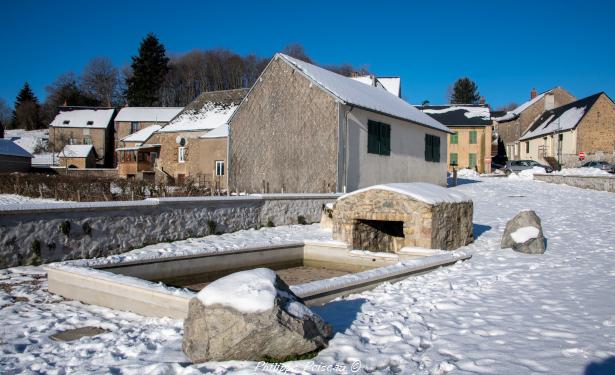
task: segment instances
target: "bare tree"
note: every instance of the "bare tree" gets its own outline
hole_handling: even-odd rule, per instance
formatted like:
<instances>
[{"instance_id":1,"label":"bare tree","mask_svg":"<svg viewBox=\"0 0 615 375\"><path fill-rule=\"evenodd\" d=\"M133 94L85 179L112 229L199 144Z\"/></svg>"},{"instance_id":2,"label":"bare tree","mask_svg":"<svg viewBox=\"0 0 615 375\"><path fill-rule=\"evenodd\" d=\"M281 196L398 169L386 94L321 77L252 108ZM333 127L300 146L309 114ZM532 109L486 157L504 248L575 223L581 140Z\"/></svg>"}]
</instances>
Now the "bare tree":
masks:
<instances>
[{"instance_id":1,"label":"bare tree","mask_svg":"<svg viewBox=\"0 0 615 375\"><path fill-rule=\"evenodd\" d=\"M81 79L81 86L84 92L95 98L104 105L111 106L118 103L119 96L119 80L120 82L119 70L113 64L109 58L105 57L97 57L90 60L90 62L84 67Z\"/></svg>"},{"instance_id":2,"label":"bare tree","mask_svg":"<svg viewBox=\"0 0 615 375\"><path fill-rule=\"evenodd\" d=\"M0 98L0 123L1 123L6 127L8 127L8 123L10 122L12 115L12 111L7 104L5 100L6 99Z\"/></svg>"},{"instance_id":3,"label":"bare tree","mask_svg":"<svg viewBox=\"0 0 615 375\"><path fill-rule=\"evenodd\" d=\"M301 60L308 63L313 63L313 61L307 54L304 49L303 45L296 43L288 45L282 50L282 54L283 53L294 58Z\"/></svg>"},{"instance_id":4,"label":"bare tree","mask_svg":"<svg viewBox=\"0 0 615 375\"><path fill-rule=\"evenodd\" d=\"M518 107L518 104L514 102L511 102L507 104L499 107L495 110L500 111L510 111Z\"/></svg>"}]
</instances>

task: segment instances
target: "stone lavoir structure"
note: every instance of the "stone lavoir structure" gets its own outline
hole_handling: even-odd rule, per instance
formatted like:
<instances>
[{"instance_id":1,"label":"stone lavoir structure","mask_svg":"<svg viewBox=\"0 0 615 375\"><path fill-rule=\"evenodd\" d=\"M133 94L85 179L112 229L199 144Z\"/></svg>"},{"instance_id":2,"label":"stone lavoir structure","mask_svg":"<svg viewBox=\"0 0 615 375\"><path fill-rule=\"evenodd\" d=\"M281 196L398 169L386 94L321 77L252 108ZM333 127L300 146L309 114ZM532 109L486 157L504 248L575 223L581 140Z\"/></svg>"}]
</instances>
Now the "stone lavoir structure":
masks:
<instances>
[{"instance_id":1,"label":"stone lavoir structure","mask_svg":"<svg viewBox=\"0 0 615 375\"><path fill-rule=\"evenodd\" d=\"M495 122L494 129L500 140L505 144L507 157L512 160L516 160L520 159L521 147L518 139L525 133L536 119L544 112L569 103L575 101L575 97L562 87L556 87L539 94L533 88L530 94L530 100L526 102L502 116L494 118Z\"/></svg>"},{"instance_id":2,"label":"stone lavoir structure","mask_svg":"<svg viewBox=\"0 0 615 375\"><path fill-rule=\"evenodd\" d=\"M560 164L566 167L577 167L588 160L605 160L609 162L615 162L615 103L604 91L590 96L553 109L545 112L535 121L520 139L521 145L521 158L536 160L540 162L550 159L558 160ZM581 161L578 156L579 152L583 152L586 156L586 160Z\"/></svg>"},{"instance_id":3,"label":"stone lavoir structure","mask_svg":"<svg viewBox=\"0 0 615 375\"><path fill-rule=\"evenodd\" d=\"M282 54L276 54L265 69L229 121L229 190L252 193L277 193L346 192L380 183L420 181L446 186L446 135L451 132L448 128L382 87L368 85Z\"/></svg>"},{"instance_id":4,"label":"stone lavoir structure","mask_svg":"<svg viewBox=\"0 0 615 375\"><path fill-rule=\"evenodd\" d=\"M452 250L473 242L473 202L466 195L442 187L426 183L394 183L374 186L356 191L338 198L333 207L333 239L343 241L351 245L356 249L383 252L397 252L404 247L413 247Z\"/></svg>"}]
</instances>

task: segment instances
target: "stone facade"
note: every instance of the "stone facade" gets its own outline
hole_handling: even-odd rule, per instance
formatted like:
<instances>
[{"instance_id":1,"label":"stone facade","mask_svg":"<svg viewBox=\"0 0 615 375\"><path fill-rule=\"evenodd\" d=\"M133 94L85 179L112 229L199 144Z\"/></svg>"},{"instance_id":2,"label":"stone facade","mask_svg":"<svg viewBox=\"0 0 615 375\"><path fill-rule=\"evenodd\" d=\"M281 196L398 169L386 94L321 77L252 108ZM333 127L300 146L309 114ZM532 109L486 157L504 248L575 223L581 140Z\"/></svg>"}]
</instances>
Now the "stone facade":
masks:
<instances>
[{"instance_id":1,"label":"stone facade","mask_svg":"<svg viewBox=\"0 0 615 375\"><path fill-rule=\"evenodd\" d=\"M112 140L109 128L87 128L65 127L54 127L49 128L49 144L52 152L59 152L63 149L65 145L72 144L88 144L90 141L96 151L97 158L95 164L101 166L112 166L113 155Z\"/></svg>"},{"instance_id":2,"label":"stone facade","mask_svg":"<svg viewBox=\"0 0 615 375\"><path fill-rule=\"evenodd\" d=\"M59 156L59 163L61 167L74 168L82 169L89 168L96 168L96 158L93 152L90 152L87 157L65 157Z\"/></svg>"},{"instance_id":3,"label":"stone facade","mask_svg":"<svg viewBox=\"0 0 615 375\"><path fill-rule=\"evenodd\" d=\"M332 97L286 63L280 59L273 59L233 117L230 126L230 151L229 180L231 190L242 192L332 192L336 190L338 127L338 113L337 104Z\"/></svg>"},{"instance_id":4,"label":"stone facade","mask_svg":"<svg viewBox=\"0 0 615 375\"><path fill-rule=\"evenodd\" d=\"M473 242L473 227L472 223L473 209L473 202L429 204L399 193L376 188L337 199L333 209L333 239L343 241L358 249L375 251L396 252L404 246L452 250Z\"/></svg>"},{"instance_id":5,"label":"stone facade","mask_svg":"<svg viewBox=\"0 0 615 375\"><path fill-rule=\"evenodd\" d=\"M222 137L218 138L210 138L194 139L191 143L190 154L187 163L188 174L191 176L199 176L199 180L211 185L214 189L226 189L227 185L227 143L228 137ZM221 161L224 166L222 175L216 175L216 161Z\"/></svg>"},{"instance_id":6,"label":"stone facade","mask_svg":"<svg viewBox=\"0 0 615 375\"><path fill-rule=\"evenodd\" d=\"M585 114L578 127L577 142L577 149L588 154L595 154L599 152L607 154L611 154L615 153L615 104L606 94L602 93L588 113Z\"/></svg>"}]
</instances>

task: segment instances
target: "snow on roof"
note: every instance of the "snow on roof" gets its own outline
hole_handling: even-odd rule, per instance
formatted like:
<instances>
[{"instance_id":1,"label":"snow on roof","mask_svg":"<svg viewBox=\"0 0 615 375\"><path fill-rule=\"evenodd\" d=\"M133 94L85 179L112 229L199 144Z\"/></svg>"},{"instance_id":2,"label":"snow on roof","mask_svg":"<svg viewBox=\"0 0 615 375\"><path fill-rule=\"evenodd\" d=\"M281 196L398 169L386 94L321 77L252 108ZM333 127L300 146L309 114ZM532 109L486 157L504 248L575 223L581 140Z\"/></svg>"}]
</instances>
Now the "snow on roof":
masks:
<instances>
[{"instance_id":1,"label":"snow on roof","mask_svg":"<svg viewBox=\"0 0 615 375\"><path fill-rule=\"evenodd\" d=\"M113 116L115 109L74 109L76 110L60 111L51 123L49 127L63 127L86 128L107 128Z\"/></svg>"},{"instance_id":2,"label":"snow on roof","mask_svg":"<svg viewBox=\"0 0 615 375\"><path fill-rule=\"evenodd\" d=\"M93 149L93 145L65 145L63 149L58 156L63 157L70 157L83 158L88 156Z\"/></svg>"},{"instance_id":3,"label":"snow on roof","mask_svg":"<svg viewBox=\"0 0 615 375\"><path fill-rule=\"evenodd\" d=\"M212 103L208 103L200 110L194 110L184 111L167 125L160 129L160 132L200 131L215 129L221 125L225 124L236 109L238 105L223 105Z\"/></svg>"},{"instance_id":4,"label":"snow on roof","mask_svg":"<svg viewBox=\"0 0 615 375\"><path fill-rule=\"evenodd\" d=\"M350 196L371 190L385 190L395 192L429 204L468 202L472 200L469 197L458 191L427 183L419 182L415 182L413 183L393 183L376 185L361 189L352 192L341 196L338 200L344 199Z\"/></svg>"},{"instance_id":5,"label":"snow on roof","mask_svg":"<svg viewBox=\"0 0 615 375\"><path fill-rule=\"evenodd\" d=\"M160 125L151 125L127 136L121 139L121 141L128 142L144 142L151 137L153 133L161 129L163 127Z\"/></svg>"},{"instance_id":6,"label":"snow on roof","mask_svg":"<svg viewBox=\"0 0 615 375\"><path fill-rule=\"evenodd\" d=\"M401 78L399 77L377 77L377 79L384 87L387 91L399 97L400 97L401 91Z\"/></svg>"},{"instance_id":7,"label":"snow on roof","mask_svg":"<svg viewBox=\"0 0 615 375\"><path fill-rule=\"evenodd\" d=\"M27 151L12 141L8 139L0 138L0 155L32 158L32 155Z\"/></svg>"},{"instance_id":8,"label":"snow on roof","mask_svg":"<svg viewBox=\"0 0 615 375\"><path fill-rule=\"evenodd\" d=\"M448 126L461 126L465 125L469 126L486 125L492 124L490 108L485 105L437 105L435 106L417 106L417 108L426 113L440 122Z\"/></svg>"},{"instance_id":9,"label":"snow on roof","mask_svg":"<svg viewBox=\"0 0 615 375\"><path fill-rule=\"evenodd\" d=\"M200 136L201 139L220 138L228 137L229 132L229 128L228 124L223 124L221 125L202 136Z\"/></svg>"},{"instance_id":10,"label":"snow on roof","mask_svg":"<svg viewBox=\"0 0 615 375\"><path fill-rule=\"evenodd\" d=\"M240 312L247 313L257 313L267 311L273 308L277 290L275 286L276 276L275 272L266 268L259 268L250 270L237 272L221 278L214 281L201 290L196 296L205 306L218 305L230 307Z\"/></svg>"},{"instance_id":11,"label":"snow on roof","mask_svg":"<svg viewBox=\"0 0 615 375\"><path fill-rule=\"evenodd\" d=\"M528 130L519 140L524 140L551 133L568 130L575 128L578 123L585 113L586 107L574 107L567 110L557 118L555 115L551 115L534 130Z\"/></svg>"},{"instance_id":12,"label":"snow on roof","mask_svg":"<svg viewBox=\"0 0 615 375\"><path fill-rule=\"evenodd\" d=\"M455 105L451 105L443 108L435 109L428 108L423 109L423 113L434 114L444 113L452 111L460 110L464 111L464 116L468 118L481 117L481 118L490 119L490 111L488 107L484 106L471 106Z\"/></svg>"},{"instance_id":13,"label":"snow on roof","mask_svg":"<svg viewBox=\"0 0 615 375\"><path fill-rule=\"evenodd\" d=\"M394 95L384 90L364 84L358 81L338 74L280 53L275 56L283 59L293 66L334 96L345 103L363 108L371 111L378 112L394 117L420 124L440 131L452 133L448 128L429 116L423 113L408 103Z\"/></svg>"},{"instance_id":14,"label":"snow on roof","mask_svg":"<svg viewBox=\"0 0 615 375\"><path fill-rule=\"evenodd\" d=\"M495 118L496 121L503 122L508 121L514 119L520 115L523 111L543 98L545 94L549 93L555 89L551 89L538 95L534 98L522 104L516 108L508 112L503 116Z\"/></svg>"},{"instance_id":15,"label":"snow on roof","mask_svg":"<svg viewBox=\"0 0 615 375\"><path fill-rule=\"evenodd\" d=\"M135 121L146 122L170 122L184 107L124 107L118 113L114 121L123 121L130 122Z\"/></svg>"}]
</instances>

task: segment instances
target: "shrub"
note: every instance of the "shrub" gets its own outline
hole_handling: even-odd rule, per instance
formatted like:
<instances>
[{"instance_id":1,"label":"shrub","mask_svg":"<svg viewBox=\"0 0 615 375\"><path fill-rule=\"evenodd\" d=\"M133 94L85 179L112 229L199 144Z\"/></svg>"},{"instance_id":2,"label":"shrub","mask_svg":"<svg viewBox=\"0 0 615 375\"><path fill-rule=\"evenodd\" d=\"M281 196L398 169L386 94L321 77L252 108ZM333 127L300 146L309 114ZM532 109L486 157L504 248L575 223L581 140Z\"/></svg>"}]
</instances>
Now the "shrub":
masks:
<instances>
[{"instance_id":1,"label":"shrub","mask_svg":"<svg viewBox=\"0 0 615 375\"><path fill-rule=\"evenodd\" d=\"M273 218L268 218L268 220L266 224L267 227L275 227L275 225L272 219Z\"/></svg>"},{"instance_id":2,"label":"shrub","mask_svg":"<svg viewBox=\"0 0 615 375\"><path fill-rule=\"evenodd\" d=\"M297 218L297 220L298 224L302 225L306 225L307 223L305 217L303 215L299 215Z\"/></svg>"},{"instance_id":3,"label":"shrub","mask_svg":"<svg viewBox=\"0 0 615 375\"><path fill-rule=\"evenodd\" d=\"M86 235L90 236L92 232L92 228L89 222L84 222L82 226L83 231Z\"/></svg>"},{"instance_id":4,"label":"shrub","mask_svg":"<svg viewBox=\"0 0 615 375\"><path fill-rule=\"evenodd\" d=\"M71 228L70 222L69 221L65 221L60 224L60 230L65 236L69 236Z\"/></svg>"}]
</instances>

